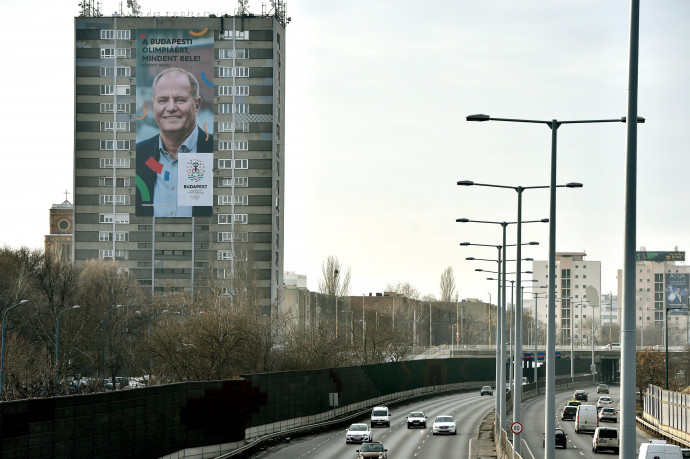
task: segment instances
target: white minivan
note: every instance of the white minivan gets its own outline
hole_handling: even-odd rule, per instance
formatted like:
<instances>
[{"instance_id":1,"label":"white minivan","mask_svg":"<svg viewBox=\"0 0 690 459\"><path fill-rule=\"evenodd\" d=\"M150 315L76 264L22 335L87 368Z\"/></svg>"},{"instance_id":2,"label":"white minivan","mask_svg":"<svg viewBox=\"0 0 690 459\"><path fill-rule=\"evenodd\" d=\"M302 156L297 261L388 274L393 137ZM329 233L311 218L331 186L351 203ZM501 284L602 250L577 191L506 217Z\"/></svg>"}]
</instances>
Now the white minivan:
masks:
<instances>
[{"instance_id":1,"label":"white minivan","mask_svg":"<svg viewBox=\"0 0 690 459\"><path fill-rule=\"evenodd\" d=\"M641 444L637 459L682 459L682 455L680 447L676 445L668 444L663 440L651 440L650 442Z\"/></svg>"},{"instance_id":2,"label":"white minivan","mask_svg":"<svg viewBox=\"0 0 690 459\"><path fill-rule=\"evenodd\" d=\"M589 431L594 432L598 426L597 408L592 405L586 405L580 404L577 408L575 420L575 433L579 433L585 431Z\"/></svg>"},{"instance_id":3,"label":"white minivan","mask_svg":"<svg viewBox=\"0 0 690 459\"><path fill-rule=\"evenodd\" d=\"M609 427L597 427L594 433L592 443L592 451L597 454L601 450L612 450L616 456L619 452L619 434L617 428Z\"/></svg>"},{"instance_id":4,"label":"white minivan","mask_svg":"<svg viewBox=\"0 0 690 459\"><path fill-rule=\"evenodd\" d=\"M373 408L371 415L371 426L372 428L377 425L384 425L390 427L391 414L388 407L382 406L378 406Z\"/></svg>"}]
</instances>

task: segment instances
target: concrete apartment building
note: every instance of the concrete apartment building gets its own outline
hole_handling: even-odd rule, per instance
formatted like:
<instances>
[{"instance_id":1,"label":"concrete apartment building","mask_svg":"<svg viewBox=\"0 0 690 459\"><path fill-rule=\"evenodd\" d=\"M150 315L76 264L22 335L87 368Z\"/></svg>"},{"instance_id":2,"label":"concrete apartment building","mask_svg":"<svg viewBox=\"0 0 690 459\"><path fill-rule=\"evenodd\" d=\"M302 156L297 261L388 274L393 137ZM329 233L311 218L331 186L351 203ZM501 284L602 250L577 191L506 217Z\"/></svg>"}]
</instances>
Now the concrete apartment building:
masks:
<instances>
[{"instance_id":1,"label":"concrete apartment building","mask_svg":"<svg viewBox=\"0 0 690 459\"><path fill-rule=\"evenodd\" d=\"M261 292L261 304L266 314L280 297L283 282L284 195L285 33L286 19L283 2L275 2L275 8L256 16L241 8L232 15L175 13L104 17L89 9L75 19L74 241L73 260L78 267L91 259L116 260L152 297L182 290L195 294L211 287L230 297L234 278L253 278ZM188 137L189 148L165 164L166 152L158 148L159 126L152 88L154 78L168 67L182 68L196 78L201 105L197 106L195 144ZM156 141L150 152L143 149L145 139Z\"/></svg>"},{"instance_id":2,"label":"concrete apartment building","mask_svg":"<svg viewBox=\"0 0 690 459\"><path fill-rule=\"evenodd\" d=\"M688 318L688 289L690 285L690 269L685 264L685 252L674 251L654 252L643 250L636 252L636 272L635 299L637 338L637 346L652 346L665 344L664 331L668 313L669 346L683 346L690 342L690 334ZM623 295L623 279L622 270L618 270L618 294L625 305L625 299Z\"/></svg>"},{"instance_id":3,"label":"concrete apartment building","mask_svg":"<svg viewBox=\"0 0 690 459\"><path fill-rule=\"evenodd\" d=\"M581 335L585 341L589 340L591 325L590 320L594 315L596 324L600 312L598 307L592 308L591 302L598 306L601 289L601 262L597 261L585 260L586 252L556 252L556 259L556 330L556 343L564 345L570 344L571 333L578 342ZM548 288L538 288L542 286L548 286L548 261L542 261L534 260L533 265L533 279L538 280L534 284L539 287L532 288L532 292L537 293L539 306L537 312L540 322L547 323ZM596 295L592 300L586 296L588 287L595 288Z\"/></svg>"}]
</instances>

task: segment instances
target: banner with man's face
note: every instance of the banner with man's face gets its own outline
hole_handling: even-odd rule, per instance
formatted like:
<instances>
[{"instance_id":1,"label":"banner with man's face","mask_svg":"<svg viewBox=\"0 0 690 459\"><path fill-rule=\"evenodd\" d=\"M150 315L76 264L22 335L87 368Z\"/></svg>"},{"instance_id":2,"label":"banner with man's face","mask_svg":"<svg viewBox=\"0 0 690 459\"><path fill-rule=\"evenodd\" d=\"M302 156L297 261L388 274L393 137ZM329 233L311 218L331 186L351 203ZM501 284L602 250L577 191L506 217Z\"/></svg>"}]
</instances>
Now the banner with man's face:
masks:
<instances>
[{"instance_id":1,"label":"banner with man's face","mask_svg":"<svg viewBox=\"0 0 690 459\"><path fill-rule=\"evenodd\" d=\"M211 216L213 201L213 56L213 30L165 29L150 29L136 30L137 50L136 99L136 184L137 190L136 215L170 217ZM196 158L181 157L188 154Z\"/></svg>"}]
</instances>

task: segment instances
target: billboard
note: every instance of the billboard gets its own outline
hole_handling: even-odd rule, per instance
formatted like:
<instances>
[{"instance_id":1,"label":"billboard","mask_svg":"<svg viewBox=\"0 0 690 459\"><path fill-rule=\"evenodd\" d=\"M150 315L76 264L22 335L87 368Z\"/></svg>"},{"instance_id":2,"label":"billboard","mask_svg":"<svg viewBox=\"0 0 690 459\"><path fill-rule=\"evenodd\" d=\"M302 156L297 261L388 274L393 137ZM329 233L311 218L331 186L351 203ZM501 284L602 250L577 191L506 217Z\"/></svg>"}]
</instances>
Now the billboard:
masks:
<instances>
[{"instance_id":1,"label":"billboard","mask_svg":"<svg viewBox=\"0 0 690 459\"><path fill-rule=\"evenodd\" d=\"M670 252L666 251L662 252L638 251L636 253L636 261L640 262L641 261L663 262L666 261L685 261L685 252L677 252L679 251Z\"/></svg>"},{"instance_id":2,"label":"billboard","mask_svg":"<svg viewBox=\"0 0 690 459\"><path fill-rule=\"evenodd\" d=\"M136 30L137 49L136 100L136 216L175 217L211 216L213 201L213 30L165 29L146 28Z\"/></svg>"},{"instance_id":3,"label":"billboard","mask_svg":"<svg viewBox=\"0 0 690 459\"><path fill-rule=\"evenodd\" d=\"M668 315L688 314L688 297L690 277L685 273L665 273L665 292L666 308L669 308Z\"/></svg>"}]
</instances>

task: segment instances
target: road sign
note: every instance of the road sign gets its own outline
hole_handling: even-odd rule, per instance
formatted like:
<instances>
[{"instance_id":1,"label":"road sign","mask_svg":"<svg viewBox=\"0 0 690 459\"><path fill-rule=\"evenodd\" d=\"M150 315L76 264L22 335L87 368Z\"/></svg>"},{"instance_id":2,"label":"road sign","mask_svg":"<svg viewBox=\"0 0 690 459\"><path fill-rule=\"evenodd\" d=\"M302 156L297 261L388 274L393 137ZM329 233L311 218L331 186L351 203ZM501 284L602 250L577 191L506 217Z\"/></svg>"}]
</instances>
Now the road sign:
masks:
<instances>
[{"instance_id":1,"label":"road sign","mask_svg":"<svg viewBox=\"0 0 690 459\"><path fill-rule=\"evenodd\" d=\"M512 433L518 435L522 432L523 428L522 424L521 423L516 421L512 423L510 428L511 428Z\"/></svg>"}]
</instances>

